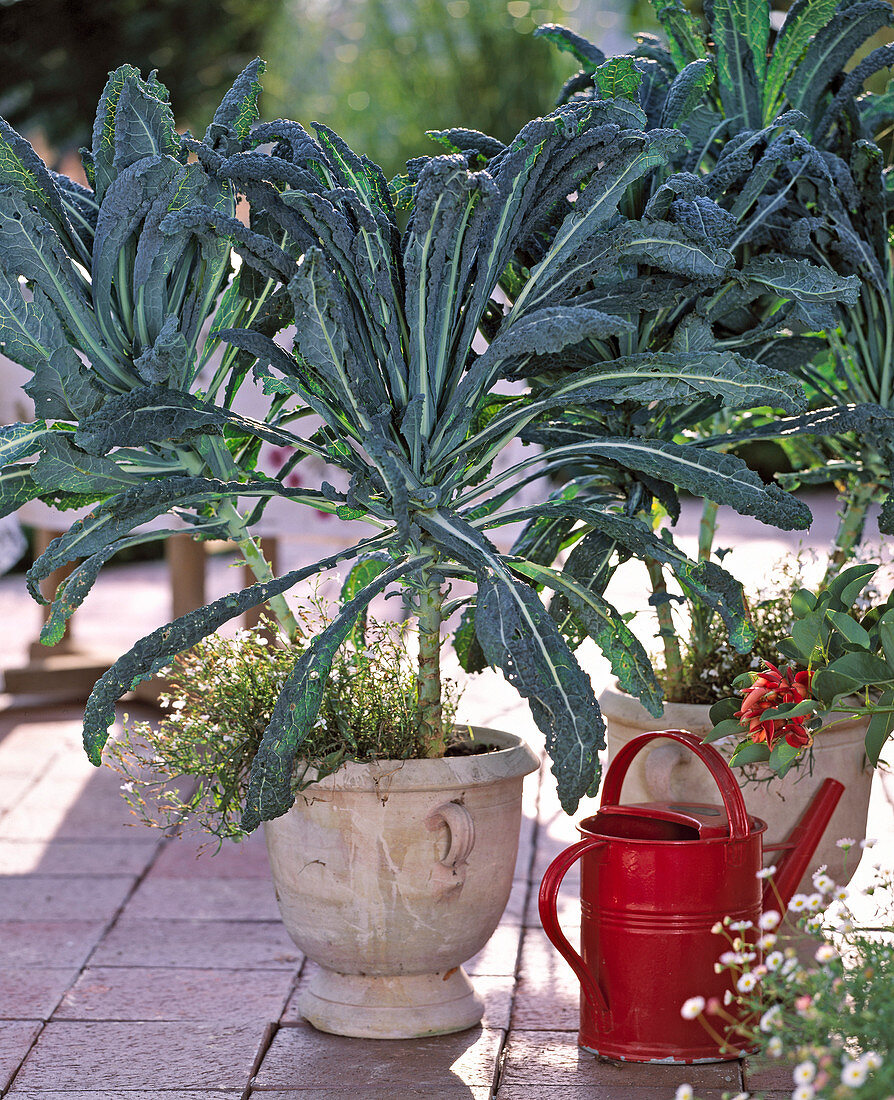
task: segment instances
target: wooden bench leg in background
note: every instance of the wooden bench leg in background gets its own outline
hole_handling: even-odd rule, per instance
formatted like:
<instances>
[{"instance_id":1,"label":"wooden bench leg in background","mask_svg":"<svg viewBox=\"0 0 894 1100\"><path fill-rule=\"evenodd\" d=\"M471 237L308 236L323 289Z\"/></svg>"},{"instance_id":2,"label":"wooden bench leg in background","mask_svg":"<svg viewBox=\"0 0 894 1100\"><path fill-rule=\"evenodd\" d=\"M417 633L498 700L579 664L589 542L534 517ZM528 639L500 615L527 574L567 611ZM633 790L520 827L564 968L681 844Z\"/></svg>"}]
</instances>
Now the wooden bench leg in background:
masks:
<instances>
[{"instance_id":1,"label":"wooden bench leg in background","mask_svg":"<svg viewBox=\"0 0 894 1100\"><path fill-rule=\"evenodd\" d=\"M204 542L194 539L187 533L170 536L165 541L165 555L169 572L171 591L171 612L172 620L205 605L206 601L206 555Z\"/></svg>"}]
</instances>

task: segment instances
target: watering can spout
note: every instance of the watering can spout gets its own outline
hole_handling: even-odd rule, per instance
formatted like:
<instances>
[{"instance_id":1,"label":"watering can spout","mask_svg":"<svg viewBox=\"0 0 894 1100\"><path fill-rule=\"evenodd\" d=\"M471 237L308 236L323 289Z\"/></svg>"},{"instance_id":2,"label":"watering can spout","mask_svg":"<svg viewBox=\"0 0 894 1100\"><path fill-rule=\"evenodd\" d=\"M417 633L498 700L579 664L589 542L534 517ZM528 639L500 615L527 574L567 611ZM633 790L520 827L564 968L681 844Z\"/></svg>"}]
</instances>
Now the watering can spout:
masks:
<instances>
[{"instance_id":1,"label":"watering can spout","mask_svg":"<svg viewBox=\"0 0 894 1100\"><path fill-rule=\"evenodd\" d=\"M793 829L786 842L778 845L764 845L764 851L777 850L786 852L777 863L777 869L773 877L768 882L763 894L763 908L785 911L803 876L824 833L845 788L839 781L827 777Z\"/></svg>"}]
</instances>

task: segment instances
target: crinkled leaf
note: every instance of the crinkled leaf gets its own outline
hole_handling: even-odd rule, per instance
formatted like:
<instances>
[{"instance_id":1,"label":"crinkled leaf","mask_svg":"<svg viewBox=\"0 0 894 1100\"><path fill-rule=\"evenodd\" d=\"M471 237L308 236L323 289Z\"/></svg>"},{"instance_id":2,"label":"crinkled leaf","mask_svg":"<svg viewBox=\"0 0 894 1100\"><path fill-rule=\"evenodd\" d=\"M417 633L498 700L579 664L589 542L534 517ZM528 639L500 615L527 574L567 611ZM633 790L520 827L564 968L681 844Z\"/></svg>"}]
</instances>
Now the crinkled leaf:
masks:
<instances>
[{"instance_id":1,"label":"crinkled leaf","mask_svg":"<svg viewBox=\"0 0 894 1100\"><path fill-rule=\"evenodd\" d=\"M668 44L671 56L678 70L682 70L688 64L694 60L707 57L707 49L698 20L686 7L682 0L652 0L652 7L668 39Z\"/></svg>"},{"instance_id":2,"label":"crinkled leaf","mask_svg":"<svg viewBox=\"0 0 894 1100\"><path fill-rule=\"evenodd\" d=\"M127 472L114 461L86 453L75 446L70 433L54 432L45 440L40 457L31 470L34 481L44 489L68 492L106 495L124 492L130 487L140 483L140 478L134 474Z\"/></svg>"},{"instance_id":3,"label":"crinkled leaf","mask_svg":"<svg viewBox=\"0 0 894 1100\"><path fill-rule=\"evenodd\" d=\"M768 63L763 89L763 121L768 124L781 110L784 88L790 76L802 59L814 35L831 21L840 0L796 0L789 9L782 27L777 34Z\"/></svg>"},{"instance_id":4,"label":"crinkled leaf","mask_svg":"<svg viewBox=\"0 0 894 1100\"><path fill-rule=\"evenodd\" d=\"M605 61L605 54L595 45L573 31L559 24L544 24L535 29L534 37L544 37L554 44L558 49L569 53L590 72Z\"/></svg>"},{"instance_id":5,"label":"crinkled leaf","mask_svg":"<svg viewBox=\"0 0 894 1100\"><path fill-rule=\"evenodd\" d=\"M687 120L696 106L701 103L707 90L713 84L715 77L714 66L706 60L700 59L690 63L677 75L668 91L662 110L661 125L668 127L678 126Z\"/></svg>"},{"instance_id":6,"label":"crinkled leaf","mask_svg":"<svg viewBox=\"0 0 894 1100\"><path fill-rule=\"evenodd\" d=\"M598 750L604 747L604 724L589 681L577 664L554 623L533 591L526 585L487 575L479 580L475 619L476 635L489 664L502 670L506 678L519 693L528 698L535 721L546 737L547 750L552 760L560 802L567 813L575 812L581 798L593 790L599 778Z\"/></svg>"},{"instance_id":7,"label":"crinkled leaf","mask_svg":"<svg viewBox=\"0 0 894 1100\"><path fill-rule=\"evenodd\" d=\"M713 36L720 94L726 116L732 120L738 119L739 128L759 129L763 120L761 92L765 76L770 32L769 5L765 0L706 0L705 11Z\"/></svg>"},{"instance_id":8,"label":"crinkled leaf","mask_svg":"<svg viewBox=\"0 0 894 1100\"><path fill-rule=\"evenodd\" d=\"M335 653L348 637L359 615L374 597L392 582L419 565L424 559L405 561L380 573L347 602L329 624L315 636L292 670L279 696L253 761L241 826L247 832L253 831L261 822L283 815L294 802L291 786L292 772L297 752L318 713Z\"/></svg>"},{"instance_id":9,"label":"crinkled leaf","mask_svg":"<svg viewBox=\"0 0 894 1100\"><path fill-rule=\"evenodd\" d=\"M134 368L142 380L150 385L161 383L174 390L180 389L186 383L189 373L191 354L186 340L178 327L178 318L172 314L166 318L153 344L134 360Z\"/></svg>"},{"instance_id":10,"label":"crinkled leaf","mask_svg":"<svg viewBox=\"0 0 894 1100\"><path fill-rule=\"evenodd\" d=\"M225 417L222 411L190 395L162 387L145 387L110 397L93 416L83 419L74 438L78 446L91 454L102 455L117 447L138 447L152 442L185 441L197 435L222 433Z\"/></svg>"},{"instance_id":11,"label":"crinkled leaf","mask_svg":"<svg viewBox=\"0 0 894 1100\"><path fill-rule=\"evenodd\" d=\"M593 77L601 99L627 99L638 103L638 90L642 80L642 74L638 69L636 59L629 56L618 56L605 61L594 70Z\"/></svg>"},{"instance_id":12,"label":"crinkled leaf","mask_svg":"<svg viewBox=\"0 0 894 1100\"><path fill-rule=\"evenodd\" d=\"M252 125L258 118L258 102L262 87L260 79L266 68L265 62L256 57L240 74L219 105L205 134L205 142L214 148L222 147L228 152L234 151L233 146L245 141L250 132Z\"/></svg>"},{"instance_id":13,"label":"crinkled leaf","mask_svg":"<svg viewBox=\"0 0 894 1100\"><path fill-rule=\"evenodd\" d=\"M623 690L639 699L648 712L655 717L660 717L663 711L661 688L655 676L646 651L617 610L596 591L564 573L532 563L517 560L512 563L514 569L561 594L589 637L593 639L611 664L612 670Z\"/></svg>"}]
</instances>

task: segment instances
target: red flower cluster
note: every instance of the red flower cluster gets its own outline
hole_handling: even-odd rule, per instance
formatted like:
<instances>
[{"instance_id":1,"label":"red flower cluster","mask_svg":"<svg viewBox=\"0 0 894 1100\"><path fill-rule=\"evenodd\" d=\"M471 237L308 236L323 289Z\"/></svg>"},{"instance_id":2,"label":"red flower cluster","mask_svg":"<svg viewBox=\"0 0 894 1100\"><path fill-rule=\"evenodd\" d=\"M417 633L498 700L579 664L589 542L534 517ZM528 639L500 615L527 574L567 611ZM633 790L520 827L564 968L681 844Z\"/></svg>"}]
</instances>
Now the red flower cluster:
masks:
<instances>
[{"instance_id":1,"label":"red flower cluster","mask_svg":"<svg viewBox=\"0 0 894 1100\"><path fill-rule=\"evenodd\" d=\"M765 668L756 678L751 687L741 689L744 697L741 709L734 715L745 726L752 741L756 743L766 742L769 748L783 735L790 746L798 747L810 744L811 735L804 725L805 717L762 719L762 713L786 703L798 703L809 697L812 673L804 670L795 672L790 665L783 673L775 666L765 661Z\"/></svg>"}]
</instances>

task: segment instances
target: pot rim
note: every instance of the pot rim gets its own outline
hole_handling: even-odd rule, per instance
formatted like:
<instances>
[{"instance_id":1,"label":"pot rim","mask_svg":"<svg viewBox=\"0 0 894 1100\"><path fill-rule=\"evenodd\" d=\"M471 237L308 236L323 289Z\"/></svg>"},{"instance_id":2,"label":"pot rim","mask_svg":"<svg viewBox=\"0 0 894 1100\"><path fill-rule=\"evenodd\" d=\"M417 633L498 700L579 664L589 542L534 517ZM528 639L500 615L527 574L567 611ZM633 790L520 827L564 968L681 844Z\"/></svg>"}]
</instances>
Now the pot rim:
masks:
<instances>
[{"instance_id":1,"label":"pot rim","mask_svg":"<svg viewBox=\"0 0 894 1100\"><path fill-rule=\"evenodd\" d=\"M458 789L520 778L540 768L540 759L520 736L507 732L460 722L454 728L471 730L475 736L502 745L497 750L477 755L443 757L431 759L384 760L366 762L348 761L331 774L318 781L314 781L300 793L305 797L312 797L314 791L355 789L359 792L410 791Z\"/></svg>"}]
</instances>

